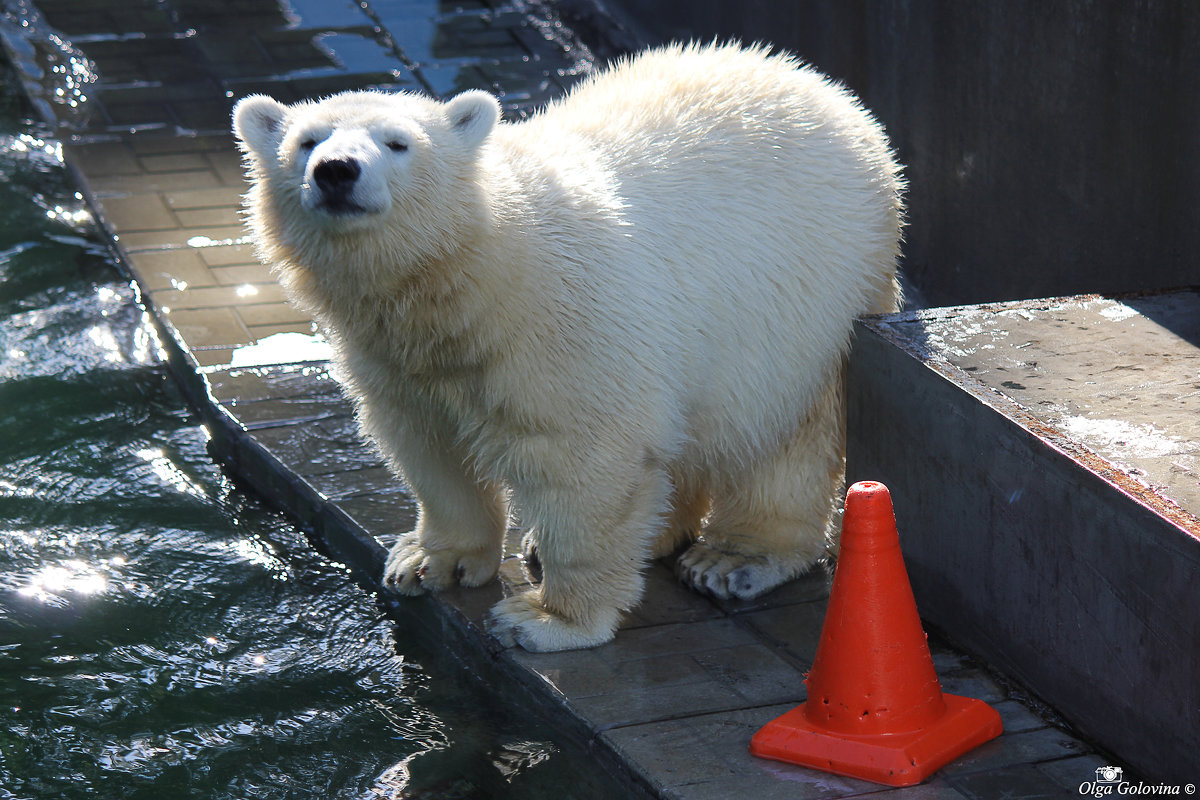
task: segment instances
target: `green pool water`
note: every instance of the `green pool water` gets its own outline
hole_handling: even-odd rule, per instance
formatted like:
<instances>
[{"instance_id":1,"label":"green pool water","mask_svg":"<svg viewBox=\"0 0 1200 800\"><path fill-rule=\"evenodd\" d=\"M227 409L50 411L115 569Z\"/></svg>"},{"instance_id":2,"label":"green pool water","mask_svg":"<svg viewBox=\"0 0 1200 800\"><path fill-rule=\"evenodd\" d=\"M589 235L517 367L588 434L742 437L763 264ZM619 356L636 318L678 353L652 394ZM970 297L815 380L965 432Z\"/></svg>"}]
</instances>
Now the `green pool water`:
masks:
<instances>
[{"instance_id":1,"label":"green pool water","mask_svg":"<svg viewBox=\"0 0 1200 800\"><path fill-rule=\"evenodd\" d=\"M57 145L33 124L0 61L0 580L0 798L603 798L623 795L582 753L556 741L554 731L526 710L505 702L451 656L382 619L371 597L309 547L301 534L226 478L206 454L206 434L174 386L133 290L119 273L59 160Z\"/></svg>"}]
</instances>

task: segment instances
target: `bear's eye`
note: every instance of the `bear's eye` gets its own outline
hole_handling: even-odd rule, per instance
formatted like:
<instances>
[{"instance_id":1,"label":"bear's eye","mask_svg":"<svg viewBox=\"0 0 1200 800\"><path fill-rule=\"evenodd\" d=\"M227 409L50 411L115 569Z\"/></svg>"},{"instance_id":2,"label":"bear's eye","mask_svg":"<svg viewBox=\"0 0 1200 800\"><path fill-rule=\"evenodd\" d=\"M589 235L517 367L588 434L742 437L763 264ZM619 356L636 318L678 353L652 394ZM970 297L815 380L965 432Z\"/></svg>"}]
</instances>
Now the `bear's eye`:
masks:
<instances>
[{"instance_id":1,"label":"bear's eye","mask_svg":"<svg viewBox=\"0 0 1200 800\"><path fill-rule=\"evenodd\" d=\"M387 147L394 152L405 152L408 148L407 144L402 142L393 140L386 143Z\"/></svg>"},{"instance_id":2,"label":"bear's eye","mask_svg":"<svg viewBox=\"0 0 1200 800\"><path fill-rule=\"evenodd\" d=\"M307 138L300 144L300 148L305 151L309 151L313 149L317 144L316 140L312 138Z\"/></svg>"}]
</instances>

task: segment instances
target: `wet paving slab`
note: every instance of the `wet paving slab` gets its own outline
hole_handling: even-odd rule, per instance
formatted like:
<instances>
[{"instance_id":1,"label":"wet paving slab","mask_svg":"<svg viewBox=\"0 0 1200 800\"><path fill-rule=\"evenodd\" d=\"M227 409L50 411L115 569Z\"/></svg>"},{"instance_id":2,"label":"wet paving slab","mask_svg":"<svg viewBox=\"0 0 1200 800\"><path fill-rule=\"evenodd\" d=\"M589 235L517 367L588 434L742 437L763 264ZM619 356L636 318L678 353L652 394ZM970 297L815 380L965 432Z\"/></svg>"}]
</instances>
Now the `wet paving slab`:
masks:
<instances>
[{"instance_id":1,"label":"wet paving slab","mask_svg":"<svg viewBox=\"0 0 1200 800\"><path fill-rule=\"evenodd\" d=\"M287 101L365 87L421 91L444 97L470 87L498 92L508 118L517 120L561 93L595 66L586 44L540 6L517 2L370 0L366 2L173 0L116 4L93 0L9 0L0 19L0 34L32 100L63 143L65 159L156 319L173 368L211 430L214 452L236 476L293 517L318 547L349 567L367 588L375 584L387 546L416 520L413 499L357 434L352 409L329 372L328 353L310 319L291 308L246 239L238 213L245 179L228 127L231 104L248 93L265 92ZM486 662L507 681L496 690L539 706L628 784L630 795L673 798L922 797L975 798L1072 796L1109 759L983 666L933 636L930 643L945 690L990 701L1002 712L1007 733L951 765L923 786L897 790L753 758L746 751L750 736L762 725L805 699L805 681L824 617L830 576L822 569L751 603L714 602L683 589L665 562L650 565L644 602L627 616L614 642L588 651L540 655L502 647L481 625L489 606L533 581L519 556L519 531L511 531L499 580L476 590L457 589L421 599L379 598L392 613L414 619L468 661Z\"/></svg>"}]
</instances>

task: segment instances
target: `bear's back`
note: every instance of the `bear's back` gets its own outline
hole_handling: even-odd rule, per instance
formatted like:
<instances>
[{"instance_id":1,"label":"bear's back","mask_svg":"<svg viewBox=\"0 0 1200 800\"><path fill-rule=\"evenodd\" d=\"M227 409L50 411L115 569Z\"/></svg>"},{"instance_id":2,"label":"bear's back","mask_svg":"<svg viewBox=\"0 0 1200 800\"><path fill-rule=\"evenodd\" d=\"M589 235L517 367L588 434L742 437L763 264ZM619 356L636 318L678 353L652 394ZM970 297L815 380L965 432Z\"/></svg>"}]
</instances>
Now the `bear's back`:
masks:
<instances>
[{"instance_id":1,"label":"bear's back","mask_svg":"<svg viewBox=\"0 0 1200 800\"><path fill-rule=\"evenodd\" d=\"M606 153L610 165L624 176L646 167L674 167L690 157L722 158L722 149L744 142L770 146L804 139L811 148L835 142L855 149L857 159L881 173L881 180L895 179L896 168L881 128L848 91L787 55L769 55L767 49L726 45L679 45L653 50L616 64L613 68L582 84L524 124L536 138L552 133L584 140Z\"/></svg>"}]
</instances>

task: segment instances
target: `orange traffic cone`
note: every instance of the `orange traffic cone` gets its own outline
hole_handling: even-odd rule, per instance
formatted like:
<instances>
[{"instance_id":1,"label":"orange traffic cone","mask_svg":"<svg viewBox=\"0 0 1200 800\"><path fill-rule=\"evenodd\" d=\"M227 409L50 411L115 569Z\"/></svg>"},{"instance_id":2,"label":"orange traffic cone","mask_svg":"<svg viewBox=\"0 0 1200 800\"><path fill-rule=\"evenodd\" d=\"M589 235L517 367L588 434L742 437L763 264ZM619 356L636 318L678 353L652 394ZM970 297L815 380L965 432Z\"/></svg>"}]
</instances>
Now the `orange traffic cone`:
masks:
<instances>
[{"instance_id":1,"label":"orange traffic cone","mask_svg":"<svg viewBox=\"0 0 1200 800\"><path fill-rule=\"evenodd\" d=\"M808 701L765 725L752 739L749 750L754 755L893 786L918 784L944 765L1003 732L999 713L982 701L942 693L904 565L889 492L881 482L859 482L850 487L846 497L841 549L819 645L807 681Z\"/></svg>"}]
</instances>

